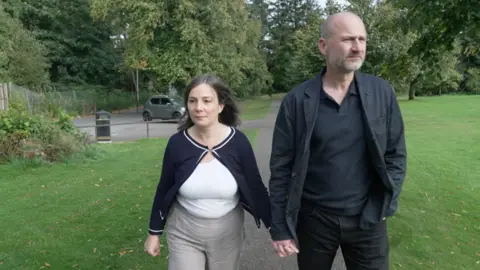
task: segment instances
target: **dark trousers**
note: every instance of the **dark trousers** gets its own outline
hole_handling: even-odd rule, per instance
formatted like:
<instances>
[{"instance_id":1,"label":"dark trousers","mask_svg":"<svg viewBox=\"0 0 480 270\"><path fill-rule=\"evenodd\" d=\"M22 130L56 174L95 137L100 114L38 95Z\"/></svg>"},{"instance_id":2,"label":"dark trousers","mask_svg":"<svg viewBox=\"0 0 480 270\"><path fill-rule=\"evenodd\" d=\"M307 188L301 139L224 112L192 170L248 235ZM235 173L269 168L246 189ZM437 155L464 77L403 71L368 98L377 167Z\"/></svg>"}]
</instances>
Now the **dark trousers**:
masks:
<instances>
[{"instance_id":1,"label":"dark trousers","mask_svg":"<svg viewBox=\"0 0 480 270\"><path fill-rule=\"evenodd\" d=\"M330 270L337 252L339 245L341 248L346 266L348 270L389 270L389 248L386 219L384 220L371 229L367 230L363 230L359 228L359 217L347 217L339 216L316 209L310 206L305 206L303 204L298 217L297 230L299 252L297 257L299 270Z\"/></svg>"}]
</instances>

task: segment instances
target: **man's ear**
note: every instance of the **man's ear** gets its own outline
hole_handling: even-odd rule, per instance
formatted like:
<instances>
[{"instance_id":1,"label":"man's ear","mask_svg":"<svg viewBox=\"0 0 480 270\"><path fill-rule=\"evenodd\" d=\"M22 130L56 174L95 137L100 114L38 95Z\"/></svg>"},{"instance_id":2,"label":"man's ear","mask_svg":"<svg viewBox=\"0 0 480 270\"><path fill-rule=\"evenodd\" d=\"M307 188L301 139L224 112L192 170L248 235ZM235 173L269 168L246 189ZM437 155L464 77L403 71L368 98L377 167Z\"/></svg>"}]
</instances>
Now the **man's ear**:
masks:
<instances>
[{"instance_id":1,"label":"man's ear","mask_svg":"<svg viewBox=\"0 0 480 270\"><path fill-rule=\"evenodd\" d=\"M326 55L327 43L325 38L320 38L318 41L317 45L319 50L322 55Z\"/></svg>"}]
</instances>

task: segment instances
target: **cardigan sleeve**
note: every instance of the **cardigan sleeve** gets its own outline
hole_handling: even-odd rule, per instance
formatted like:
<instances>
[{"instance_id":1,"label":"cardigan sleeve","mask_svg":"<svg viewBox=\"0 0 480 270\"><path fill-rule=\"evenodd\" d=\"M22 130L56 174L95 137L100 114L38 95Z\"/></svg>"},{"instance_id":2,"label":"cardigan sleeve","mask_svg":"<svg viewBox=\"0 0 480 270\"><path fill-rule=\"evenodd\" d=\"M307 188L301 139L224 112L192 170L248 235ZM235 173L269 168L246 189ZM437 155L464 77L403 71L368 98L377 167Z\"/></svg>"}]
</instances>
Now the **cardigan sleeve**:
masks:
<instances>
[{"instance_id":1,"label":"cardigan sleeve","mask_svg":"<svg viewBox=\"0 0 480 270\"><path fill-rule=\"evenodd\" d=\"M174 183L174 175L175 167L172 152L172 139L170 138L165 149L163 157L163 162L161 172L160 180L157 186L156 194L155 194L152 207L151 212L149 227L149 235L162 235L166 220L166 213L162 213L161 205L164 198L168 191Z\"/></svg>"},{"instance_id":2,"label":"cardigan sleeve","mask_svg":"<svg viewBox=\"0 0 480 270\"><path fill-rule=\"evenodd\" d=\"M265 185L262 180L259 170L254 152L251 144L246 135L242 133L243 137L240 144L238 146L240 150L240 159L245 176L248 181L252 190L252 194L255 201L258 202L255 207L258 213L266 228L270 230L271 222L271 211L268 191Z\"/></svg>"}]
</instances>

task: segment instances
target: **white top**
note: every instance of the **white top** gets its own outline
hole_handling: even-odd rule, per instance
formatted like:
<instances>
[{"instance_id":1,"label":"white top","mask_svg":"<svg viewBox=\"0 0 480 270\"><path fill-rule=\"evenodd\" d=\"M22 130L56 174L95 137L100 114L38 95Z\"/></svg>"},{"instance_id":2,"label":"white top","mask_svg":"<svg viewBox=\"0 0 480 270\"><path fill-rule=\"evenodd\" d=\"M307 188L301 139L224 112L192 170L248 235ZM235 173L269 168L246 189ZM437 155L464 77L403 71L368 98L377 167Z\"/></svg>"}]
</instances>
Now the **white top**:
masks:
<instances>
[{"instance_id":1,"label":"white top","mask_svg":"<svg viewBox=\"0 0 480 270\"><path fill-rule=\"evenodd\" d=\"M219 218L225 215L234 209L237 205L239 201L238 187L235 179L228 169L219 161L215 157L211 161L198 164L194 171L181 187L177 196L178 203L182 206L191 214L200 218Z\"/></svg>"}]
</instances>

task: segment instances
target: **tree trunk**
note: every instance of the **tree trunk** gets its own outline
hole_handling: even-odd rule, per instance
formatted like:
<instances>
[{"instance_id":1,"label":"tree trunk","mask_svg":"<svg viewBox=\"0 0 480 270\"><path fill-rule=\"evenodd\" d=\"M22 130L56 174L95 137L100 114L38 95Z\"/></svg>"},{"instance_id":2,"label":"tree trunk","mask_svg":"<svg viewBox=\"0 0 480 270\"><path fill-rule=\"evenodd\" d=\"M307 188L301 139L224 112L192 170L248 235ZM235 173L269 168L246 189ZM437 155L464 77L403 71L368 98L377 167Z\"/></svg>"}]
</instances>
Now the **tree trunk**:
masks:
<instances>
[{"instance_id":1,"label":"tree trunk","mask_svg":"<svg viewBox=\"0 0 480 270\"><path fill-rule=\"evenodd\" d=\"M410 83L409 88L409 94L408 92L409 98L407 99L411 100L415 100L415 86L417 82L417 81L419 78L419 76L415 77Z\"/></svg>"},{"instance_id":2,"label":"tree trunk","mask_svg":"<svg viewBox=\"0 0 480 270\"><path fill-rule=\"evenodd\" d=\"M415 100L415 89L412 85L412 83L409 88L409 98L407 99L411 100Z\"/></svg>"}]
</instances>

